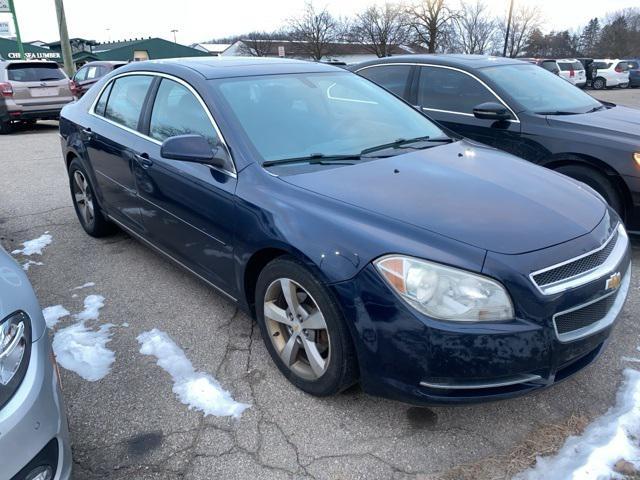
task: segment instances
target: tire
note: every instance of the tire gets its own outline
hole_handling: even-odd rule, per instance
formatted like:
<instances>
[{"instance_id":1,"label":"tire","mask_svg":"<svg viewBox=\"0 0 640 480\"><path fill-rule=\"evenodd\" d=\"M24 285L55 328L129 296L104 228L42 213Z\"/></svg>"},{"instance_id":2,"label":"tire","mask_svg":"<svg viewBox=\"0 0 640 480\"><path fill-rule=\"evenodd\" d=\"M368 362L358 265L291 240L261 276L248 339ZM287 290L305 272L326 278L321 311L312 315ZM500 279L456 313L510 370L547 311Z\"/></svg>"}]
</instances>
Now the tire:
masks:
<instances>
[{"instance_id":1,"label":"tire","mask_svg":"<svg viewBox=\"0 0 640 480\"><path fill-rule=\"evenodd\" d=\"M586 184L598 192L619 215L624 219L624 206L621 195L609 178L606 175L591 167L580 165L566 165L555 169L558 172L580 181Z\"/></svg>"},{"instance_id":2,"label":"tire","mask_svg":"<svg viewBox=\"0 0 640 480\"><path fill-rule=\"evenodd\" d=\"M620 89L627 89L629 87L629 83L623 83L618 85Z\"/></svg>"},{"instance_id":3,"label":"tire","mask_svg":"<svg viewBox=\"0 0 640 480\"><path fill-rule=\"evenodd\" d=\"M95 197L94 190L89 176L79 160L76 158L71 162L68 172L69 176L70 190L73 204L80 223L83 228L90 236L98 238L110 235L116 230L115 226L107 220Z\"/></svg>"},{"instance_id":4,"label":"tire","mask_svg":"<svg viewBox=\"0 0 640 480\"><path fill-rule=\"evenodd\" d=\"M358 376L357 360L351 337L340 308L332 294L315 276L306 266L289 256L283 256L274 260L263 269L257 280L255 300L257 319L266 347L280 371L290 382L303 391L316 396L327 396L336 394L356 383ZM294 301L309 316L296 323L296 318L291 315L290 301L285 296L285 291L296 292ZM318 353L323 361L322 372L318 361L312 362L308 358L317 358ZM277 316L291 323L287 324L272 319ZM265 316L265 302L273 306L267 308L270 312ZM324 321L324 329L318 326ZM284 285L289 285L293 289L288 289ZM295 351L291 356L286 354ZM295 345L288 349L287 345Z\"/></svg>"},{"instance_id":5,"label":"tire","mask_svg":"<svg viewBox=\"0 0 640 480\"><path fill-rule=\"evenodd\" d=\"M10 121L6 121L0 120L0 134L8 134L12 132L13 130L13 126Z\"/></svg>"},{"instance_id":6,"label":"tire","mask_svg":"<svg viewBox=\"0 0 640 480\"><path fill-rule=\"evenodd\" d=\"M606 81L607 80L602 77L598 77L592 81L592 88L596 90L601 90L606 88Z\"/></svg>"}]
</instances>

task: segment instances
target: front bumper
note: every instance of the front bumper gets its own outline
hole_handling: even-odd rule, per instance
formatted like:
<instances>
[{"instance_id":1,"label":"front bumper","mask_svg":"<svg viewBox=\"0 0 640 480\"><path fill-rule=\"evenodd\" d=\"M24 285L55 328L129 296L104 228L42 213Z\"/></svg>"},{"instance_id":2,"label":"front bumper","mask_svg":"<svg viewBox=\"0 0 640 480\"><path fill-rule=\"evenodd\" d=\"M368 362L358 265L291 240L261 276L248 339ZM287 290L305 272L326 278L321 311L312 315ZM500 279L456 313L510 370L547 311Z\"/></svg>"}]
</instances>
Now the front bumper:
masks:
<instances>
[{"instance_id":1,"label":"front bumper","mask_svg":"<svg viewBox=\"0 0 640 480\"><path fill-rule=\"evenodd\" d=\"M46 333L32 344L30 362L25 377L17 392L12 398L0 411L0 460L2 479L23 480L27 474L35 468L42 465L50 465L55 473L53 479L58 480L66 480L70 478L72 466L70 443L66 416L57 376L54 371L50 341Z\"/></svg>"},{"instance_id":2,"label":"front bumper","mask_svg":"<svg viewBox=\"0 0 640 480\"><path fill-rule=\"evenodd\" d=\"M418 313L392 292L372 265L368 266L353 280L332 286L341 302L358 351L363 389L372 394L419 405L488 401L512 397L550 386L567 378L588 365L601 353L627 297L630 279L630 253L628 247L616 268L622 270L623 280L616 293L606 321L596 331L572 341L561 341L554 327L553 315L575 306L584 305L609 293L602 278L566 292L548 296L538 291L528 278L528 272L536 270L536 263L549 261L556 255L567 259L567 251L589 251L601 241L595 234L566 245L524 255L488 255L483 272L502 281L511 293L516 311L516 319L506 322L464 324L435 320ZM527 272L521 276L514 272Z\"/></svg>"}]
</instances>

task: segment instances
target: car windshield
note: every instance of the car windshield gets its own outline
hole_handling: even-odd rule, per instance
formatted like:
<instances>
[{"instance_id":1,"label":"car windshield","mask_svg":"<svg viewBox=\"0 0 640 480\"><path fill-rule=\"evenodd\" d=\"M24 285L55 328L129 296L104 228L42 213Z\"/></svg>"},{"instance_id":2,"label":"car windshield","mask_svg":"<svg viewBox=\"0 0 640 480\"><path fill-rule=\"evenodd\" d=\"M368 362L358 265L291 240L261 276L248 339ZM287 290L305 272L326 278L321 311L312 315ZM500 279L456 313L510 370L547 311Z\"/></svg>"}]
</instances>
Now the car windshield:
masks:
<instances>
[{"instance_id":1,"label":"car windshield","mask_svg":"<svg viewBox=\"0 0 640 480\"><path fill-rule=\"evenodd\" d=\"M520 65L509 65L489 67L482 70L490 80L502 89L526 110L538 113L556 112L573 113L586 113L602 107L601 103L563 79L542 68L526 64Z\"/></svg>"},{"instance_id":2,"label":"car windshield","mask_svg":"<svg viewBox=\"0 0 640 480\"><path fill-rule=\"evenodd\" d=\"M230 107L240 126L263 160L270 161L307 157L327 157L359 154L364 150L397 142L406 144L411 139L429 140L448 139L444 132L420 113L391 94L367 80L349 72L331 72L257 76L221 79L212 81Z\"/></svg>"}]
</instances>

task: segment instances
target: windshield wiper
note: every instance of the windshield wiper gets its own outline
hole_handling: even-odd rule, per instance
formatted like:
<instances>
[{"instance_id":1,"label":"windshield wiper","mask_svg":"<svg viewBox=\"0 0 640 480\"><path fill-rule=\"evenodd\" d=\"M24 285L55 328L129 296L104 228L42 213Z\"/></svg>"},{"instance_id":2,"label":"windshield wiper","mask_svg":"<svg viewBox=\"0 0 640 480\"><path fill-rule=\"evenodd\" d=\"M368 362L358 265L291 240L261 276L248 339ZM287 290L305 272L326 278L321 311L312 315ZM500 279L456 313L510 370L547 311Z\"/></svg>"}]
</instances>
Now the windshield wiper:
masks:
<instances>
[{"instance_id":1,"label":"windshield wiper","mask_svg":"<svg viewBox=\"0 0 640 480\"><path fill-rule=\"evenodd\" d=\"M423 136L407 139L397 139L396 141L372 147L367 148L361 151L361 155L366 155L366 154L374 152L391 148L401 148L408 145L415 143L424 142L444 142L449 143L453 142L453 139L446 137L440 137L432 138L428 136Z\"/></svg>"},{"instance_id":2,"label":"windshield wiper","mask_svg":"<svg viewBox=\"0 0 640 480\"><path fill-rule=\"evenodd\" d=\"M289 158L274 160L269 160L262 163L263 167L268 167L278 165L298 163L321 164L321 165L328 164L338 164L349 160L354 161L361 160L361 154L326 155L321 153L315 153L306 156ZM343 163L347 165L352 163Z\"/></svg>"},{"instance_id":3,"label":"windshield wiper","mask_svg":"<svg viewBox=\"0 0 640 480\"><path fill-rule=\"evenodd\" d=\"M605 105L601 105L593 108L586 112L584 113L592 113L598 111L599 111L606 108Z\"/></svg>"},{"instance_id":4,"label":"windshield wiper","mask_svg":"<svg viewBox=\"0 0 640 480\"><path fill-rule=\"evenodd\" d=\"M579 112L559 111L537 111L533 113L535 113L541 115L557 116L564 115L575 115L579 114Z\"/></svg>"}]
</instances>

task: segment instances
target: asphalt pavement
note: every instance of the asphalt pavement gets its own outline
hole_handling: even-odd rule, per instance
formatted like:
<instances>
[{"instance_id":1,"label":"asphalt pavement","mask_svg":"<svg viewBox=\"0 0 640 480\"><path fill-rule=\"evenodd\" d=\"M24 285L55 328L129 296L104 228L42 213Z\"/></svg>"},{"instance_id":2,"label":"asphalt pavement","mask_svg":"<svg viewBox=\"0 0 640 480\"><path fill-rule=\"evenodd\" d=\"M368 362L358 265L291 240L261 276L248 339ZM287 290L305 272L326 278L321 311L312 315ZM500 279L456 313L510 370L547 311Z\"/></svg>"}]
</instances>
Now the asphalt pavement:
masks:
<instances>
[{"instance_id":1,"label":"asphalt pavement","mask_svg":"<svg viewBox=\"0 0 640 480\"><path fill-rule=\"evenodd\" d=\"M98 382L87 382L73 372L61 370L73 444L75 479L361 479L504 478L533 449L545 451L563 442L565 435L606 411L614 402L624 368L634 366L622 358L638 356L640 293L640 241L633 241L634 273L629 299L604 355L593 365L567 381L539 393L513 400L471 406L420 408L368 396L355 387L333 398L314 398L296 389L281 376L269 357L255 324L225 299L199 281L122 232L104 240L88 237L77 222L71 201L55 122L38 124L36 129L0 137L0 242L9 250L48 231L54 239L28 273L43 307L61 304L73 313L81 311L83 296L94 293L106 297L98 324L114 323L112 341L106 345L117 355L110 374ZM165 330L184 351L197 370L213 375L238 400L252 405L238 420L204 415L181 404L173 392L171 378L150 356L140 355L136 335L154 328ZM640 106L639 90L594 93L610 100ZM71 290L88 282L95 282L95 287ZM74 321L68 317L61 320L62 328ZM552 432L541 442L540 432Z\"/></svg>"}]
</instances>

